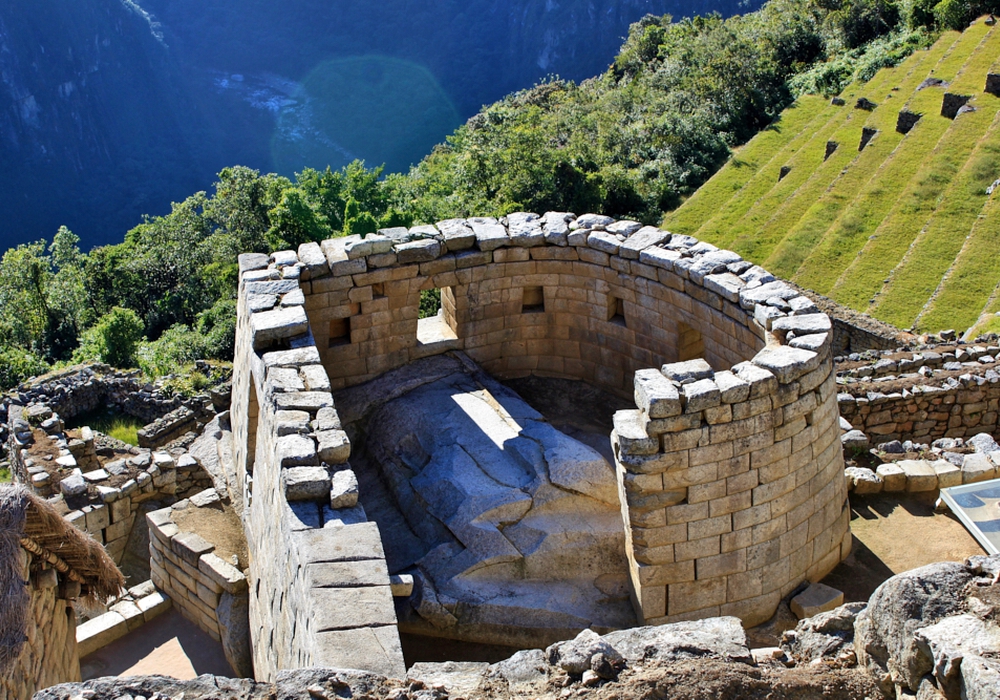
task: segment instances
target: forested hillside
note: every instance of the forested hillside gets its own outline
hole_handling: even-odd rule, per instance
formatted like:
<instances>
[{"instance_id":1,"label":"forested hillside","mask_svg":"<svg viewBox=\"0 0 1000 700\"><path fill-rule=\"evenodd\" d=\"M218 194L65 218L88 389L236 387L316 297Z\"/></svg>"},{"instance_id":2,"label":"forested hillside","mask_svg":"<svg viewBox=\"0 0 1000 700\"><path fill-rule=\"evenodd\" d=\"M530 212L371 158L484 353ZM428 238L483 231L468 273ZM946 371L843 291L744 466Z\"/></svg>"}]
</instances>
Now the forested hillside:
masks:
<instances>
[{"instance_id":1,"label":"forested hillside","mask_svg":"<svg viewBox=\"0 0 1000 700\"><path fill-rule=\"evenodd\" d=\"M1000 73L1000 27L983 19L961 32L947 31L927 51L919 51L897 67L880 71L872 80L848 85L839 103L804 95L770 128L741 148L721 171L681 207L666 217L664 227L730 248L779 275L902 328L932 333L945 328L992 330L1000 328L994 312L1000 309L1000 225L997 221L998 198L990 188L1000 174L1000 97L985 91L988 73ZM960 96L951 111L946 110L947 95Z\"/></svg>"},{"instance_id":2,"label":"forested hillside","mask_svg":"<svg viewBox=\"0 0 1000 700\"><path fill-rule=\"evenodd\" d=\"M168 214L171 203L210 186L217 171L236 163L290 176L308 166L338 169L356 158L404 172L481 106L553 72L578 80L601 72L611 62L630 24L649 12L685 15L715 10L727 15L742 9L736 0L535 0L330 1L306 0L10 0L0 4L0 166L0 248L54 234L61 224L80 234L84 248L116 241L145 214Z\"/></svg>"},{"instance_id":3,"label":"forested hillside","mask_svg":"<svg viewBox=\"0 0 1000 700\"><path fill-rule=\"evenodd\" d=\"M893 66L921 47L930 46L941 29L963 24L983 7L964 0L945 0L934 6L896 5L890 0L773 0L760 11L726 19L713 15L678 21L650 16L634 24L614 63L606 72L581 83L553 79L509 96L474 116L407 174L388 175L357 162L340 169L303 169L292 179L239 166L222 170L212 192L196 193L126 233L123 242L84 252L72 232L7 251L0 263L0 384L7 386L54 363L98 358L159 375L199 358L226 358L232 351L237 253L294 248L306 241L464 215L501 215L520 210L598 211L653 223L691 194L725 162L731 150L767 126L797 98L813 112L824 110L825 100L806 93L836 94L848 84L863 85L882 67ZM795 113L763 133L791 138L813 118L796 120Z\"/></svg>"}]
</instances>

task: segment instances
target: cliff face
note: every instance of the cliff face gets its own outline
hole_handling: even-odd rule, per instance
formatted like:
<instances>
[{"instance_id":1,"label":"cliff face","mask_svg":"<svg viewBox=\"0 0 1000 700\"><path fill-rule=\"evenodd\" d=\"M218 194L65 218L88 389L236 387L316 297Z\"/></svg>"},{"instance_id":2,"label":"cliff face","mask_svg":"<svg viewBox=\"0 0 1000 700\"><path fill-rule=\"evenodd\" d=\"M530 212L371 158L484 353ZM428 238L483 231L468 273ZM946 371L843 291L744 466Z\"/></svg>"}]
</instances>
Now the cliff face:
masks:
<instances>
[{"instance_id":1,"label":"cliff face","mask_svg":"<svg viewBox=\"0 0 1000 700\"><path fill-rule=\"evenodd\" d=\"M217 170L236 163L289 174L306 166L339 166L356 157L403 171L483 105L552 73L578 80L601 72L612 60L631 23L648 13L684 15L716 9L728 15L737 9L736 0L439 0L435 1L297 0L246 0L237 6L228 0L14 0L0 8L0 209L0 247L53 234L60 224L70 225L88 245L115 241L145 213L166 213L171 202L210 185Z\"/></svg>"}]
</instances>

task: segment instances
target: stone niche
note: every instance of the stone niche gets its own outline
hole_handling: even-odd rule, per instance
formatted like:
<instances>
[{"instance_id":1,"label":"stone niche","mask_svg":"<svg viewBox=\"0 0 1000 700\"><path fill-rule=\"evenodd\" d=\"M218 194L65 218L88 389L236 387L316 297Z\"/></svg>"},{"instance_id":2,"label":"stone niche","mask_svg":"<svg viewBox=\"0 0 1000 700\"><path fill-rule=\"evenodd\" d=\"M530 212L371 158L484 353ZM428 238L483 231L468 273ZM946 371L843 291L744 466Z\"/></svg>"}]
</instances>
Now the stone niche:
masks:
<instances>
[{"instance_id":1,"label":"stone niche","mask_svg":"<svg viewBox=\"0 0 1000 700\"><path fill-rule=\"evenodd\" d=\"M831 355L832 323L808 298L737 255L692 238L599 215L519 214L498 219L474 218L311 243L272 255L271 261L244 259L237 346L254 368L251 380L243 377L238 355L233 408L237 463L249 463L254 502L266 498L277 482L262 483L262 444L283 440L273 419L254 419L257 395L268 406L291 405L279 392L308 390L317 359L325 370L328 394L311 393L346 426L344 392L421 359L460 351L498 380L535 376L579 380L634 402L634 408L617 412L610 437L629 591L638 622L649 624L716 615L735 615L752 625L770 618L781 598L806 579L819 580L847 555L851 543ZM419 319L421 292L440 289L443 307L436 317ZM277 365L299 367L277 387L270 386ZM362 496L365 501L365 465L356 459ZM295 398L313 414L319 405ZM256 444L256 458L249 454L244 441Z\"/></svg>"}]
</instances>

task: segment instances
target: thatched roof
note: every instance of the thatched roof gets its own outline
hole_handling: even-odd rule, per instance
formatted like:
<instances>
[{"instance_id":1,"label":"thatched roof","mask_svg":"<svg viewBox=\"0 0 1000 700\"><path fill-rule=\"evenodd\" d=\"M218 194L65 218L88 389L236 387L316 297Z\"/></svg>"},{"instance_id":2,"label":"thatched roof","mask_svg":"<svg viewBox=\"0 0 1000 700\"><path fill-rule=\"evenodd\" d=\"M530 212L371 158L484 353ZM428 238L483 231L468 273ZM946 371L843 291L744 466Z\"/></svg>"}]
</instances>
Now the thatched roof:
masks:
<instances>
[{"instance_id":1,"label":"thatched roof","mask_svg":"<svg viewBox=\"0 0 1000 700\"><path fill-rule=\"evenodd\" d=\"M46 561L69 579L81 583L84 596L93 601L117 596L124 583L124 577L101 545L89 535L79 530L62 518L57 510L22 486L0 485L0 674L19 657L24 638L27 610L30 603L30 594L23 579L21 549L27 550L38 560Z\"/></svg>"}]
</instances>

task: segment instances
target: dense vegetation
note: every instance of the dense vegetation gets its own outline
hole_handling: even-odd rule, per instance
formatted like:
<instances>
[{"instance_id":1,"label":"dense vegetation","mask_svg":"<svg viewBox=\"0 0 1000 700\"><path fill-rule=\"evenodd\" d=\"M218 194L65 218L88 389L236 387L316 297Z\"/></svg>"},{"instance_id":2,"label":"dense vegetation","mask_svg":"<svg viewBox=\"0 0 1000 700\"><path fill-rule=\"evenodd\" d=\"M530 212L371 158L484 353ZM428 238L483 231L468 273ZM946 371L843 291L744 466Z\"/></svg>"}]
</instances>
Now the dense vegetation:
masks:
<instances>
[{"instance_id":1,"label":"dense vegetation","mask_svg":"<svg viewBox=\"0 0 1000 700\"><path fill-rule=\"evenodd\" d=\"M896 2L889 0L773 0L760 11L723 20L718 14L675 22L669 17L648 17L635 24L609 71L580 85L554 78L483 109L407 175L386 176L357 162L339 171L306 169L293 180L240 167L223 169L211 195L202 191L175 205L167 216L150 218L127 233L122 243L81 252L74 234L61 228L50 245L45 240L8 250L0 263L0 385L9 386L53 363L97 358L161 375L198 358L226 358L232 356L237 253L282 249L341 233L368 233L380 227L473 214L503 214L519 210L597 211L654 223L718 170L731 150L767 125L802 92L836 93L851 80L868 78L879 68L902 60L941 26L960 23L983 8L963 0Z\"/></svg>"}]
</instances>

